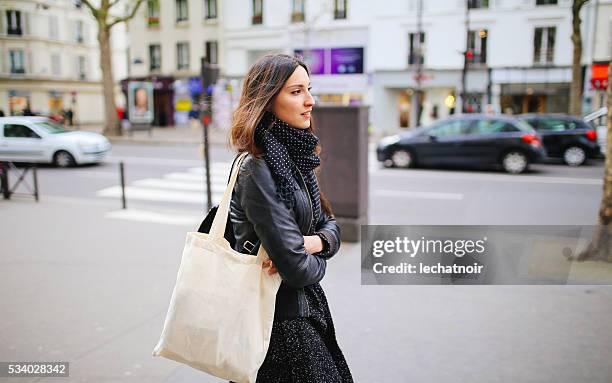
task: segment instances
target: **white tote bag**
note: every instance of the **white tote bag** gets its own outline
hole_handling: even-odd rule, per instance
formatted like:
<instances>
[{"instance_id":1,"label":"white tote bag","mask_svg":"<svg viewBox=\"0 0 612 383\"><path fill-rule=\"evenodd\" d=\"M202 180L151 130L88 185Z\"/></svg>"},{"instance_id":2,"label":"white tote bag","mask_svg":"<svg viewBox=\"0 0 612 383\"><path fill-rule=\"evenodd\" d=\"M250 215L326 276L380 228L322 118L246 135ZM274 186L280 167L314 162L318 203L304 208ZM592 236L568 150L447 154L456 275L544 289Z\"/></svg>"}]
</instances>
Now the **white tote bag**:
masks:
<instances>
[{"instance_id":1,"label":"white tote bag","mask_svg":"<svg viewBox=\"0 0 612 383\"><path fill-rule=\"evenodd\" d=\"M229 205L239 169L245 153L236 162L228 185L215 217L209 234L194 232L188 232L176 283L160 339L153 352L153 356L162 356L190 366L220 378L241 383L255 382L257 373L265 358L268 349L273 323L276 294L282 281L279 274L268 275L262 264L268 257L261 245L257 256L235 252L223 236L229 211Z\"/></svg>"}]
</instances>

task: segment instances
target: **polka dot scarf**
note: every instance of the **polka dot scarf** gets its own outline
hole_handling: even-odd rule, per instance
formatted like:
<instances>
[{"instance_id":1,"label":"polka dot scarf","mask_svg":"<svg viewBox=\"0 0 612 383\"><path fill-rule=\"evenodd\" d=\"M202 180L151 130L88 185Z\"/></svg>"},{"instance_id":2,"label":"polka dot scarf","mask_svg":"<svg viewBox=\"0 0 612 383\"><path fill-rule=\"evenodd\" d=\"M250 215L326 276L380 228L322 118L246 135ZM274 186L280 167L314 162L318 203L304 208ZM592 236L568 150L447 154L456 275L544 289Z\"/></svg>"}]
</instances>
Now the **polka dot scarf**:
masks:
<instances>
[{"instance_id":1,"label":"polka dot scarf","mask_svg":"<svg viewBox=\"0 0 612 383\"><path fill-rule=\"evenodd\" d=\"M255 141L257 146L264 150L264 159L270 168L277 185L278 195L288 208L293 208L293 192L300 187L295 178L300 179L300 172L306 184L313 206L313 214L311 227L314 231L313 224L318 220L321 210L319 189L314 169L320 165L320 159L314 152L319 139L307 129L296 128L279 119L271 113L266 112L255 130Z\"/></svg>"}]
</instances>

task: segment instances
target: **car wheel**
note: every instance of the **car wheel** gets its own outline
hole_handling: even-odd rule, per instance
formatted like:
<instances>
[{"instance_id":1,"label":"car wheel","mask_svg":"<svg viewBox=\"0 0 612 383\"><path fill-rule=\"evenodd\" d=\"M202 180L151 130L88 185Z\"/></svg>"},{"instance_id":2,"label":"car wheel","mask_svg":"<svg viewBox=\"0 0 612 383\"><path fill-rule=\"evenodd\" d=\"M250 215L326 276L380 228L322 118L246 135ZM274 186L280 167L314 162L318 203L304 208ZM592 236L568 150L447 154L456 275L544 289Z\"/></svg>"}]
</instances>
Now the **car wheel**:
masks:
<instances>
[{"instance_id":1,"label":"car wheel","mask_svg":"<svg viewBox=\"0 0 612 383\"><path fill-rule=\"evenodd\" d=\"M408 150L400 149L394 152L391 157L391 161L392 161L394 166L401 168L407 168L413 165L414 160L412 154Z\"/></svg>"},{"instance_id":2,"label":"car wheel","mask_svg":"<svg viewBox=\"0 0 612 383\"><path fill-rule=\"evenodd\" d=\"M563 158L566 164L570 166L579 166L583 164L586 160L586 154L583 148L576 146L571 146L566 149L563 154Z\"/></svg>"},{"instance_id":3,"label":"car wheel","mask_svg":"<svg viewBox=\"0 0 612 383\"><path fill-rule=\"evenodd\" d=\"M502 165L504 170L509 173L514 174L518 174L523 172L528 169L529 162L527 156L523 153L519 151L510 151L503 156L502 161Z\"/></svg>"},{"instance_id":4,"label":"car wheel","mask_svg":"<svg viewBox=\"0 0 612 383\"><path fill-rule=\"evenodd\" d=\"M77 163L76 162L74 158L69 152L65 151L62 150L55 153L53 159L54 157L54 164L59 167L64 168L73 166Z\"/></svg>"}]
</instances>

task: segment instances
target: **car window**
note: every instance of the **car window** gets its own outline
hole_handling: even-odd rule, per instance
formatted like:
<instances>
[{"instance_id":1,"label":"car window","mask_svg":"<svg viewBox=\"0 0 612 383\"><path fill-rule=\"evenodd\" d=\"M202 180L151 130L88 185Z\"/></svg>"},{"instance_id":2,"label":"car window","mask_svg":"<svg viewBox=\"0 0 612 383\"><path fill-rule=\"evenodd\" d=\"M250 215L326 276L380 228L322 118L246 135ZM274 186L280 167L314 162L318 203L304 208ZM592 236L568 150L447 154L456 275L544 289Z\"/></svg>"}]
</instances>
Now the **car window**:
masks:
<instances>
[{"instance_id":1,"label":"car window","mask_svg":"<svg viewBox=\"0 0 612 383\"><path fill-rule=\"evenodd\" d=\"M40 138L40 136L27 126L16 124L4 124L4 137L23 138Z\"/></svg>"},{"instance_id":2,"label":"car window","mask_svg":"<svg viewBox=\"0 0 612 383\"><path fill-rule=\"evenodd\" d=\"M41 122L34 124L38 127L42 129L46 132L50 134L67 133L65 132L69 132L61 126L57 124L51 122L45 121L46 122Z\"/></svg>"},{"instance_id":3,"label":"car window","mask_svg":"<svg viewBox=\"0 0 612 383\"><path fill-rule=\"evenodd\" d=\"M568 130L574 129L577 127L575 122L571 121L568 121L560 119L541 119L539 125L539 130L545 131L556 132L562 132Z\"/></svg>"},{"instance_id":4,"label":"car window","mask_svg":"<svg viewBox=\"0 0 612 383\"><path fill-rule=\"evenodd\" d=\"M485 120L478 120L473 123L470 128L470 134L486 134L504 132L515 132L520 130L510 123L506 121L500 120L491 120L487 119Z\"/></svg>"},{"instance_id":5,"label":"car window","mask_svg":"<svg viewBox=\"0 0 612 383\"><path fill-rule=\"evenodd\" d=\"M439 137L465 134L467 125L466 121L456 120L451 121L443 122L427 131L428 135Z\"/></svg>"}]
</instances>

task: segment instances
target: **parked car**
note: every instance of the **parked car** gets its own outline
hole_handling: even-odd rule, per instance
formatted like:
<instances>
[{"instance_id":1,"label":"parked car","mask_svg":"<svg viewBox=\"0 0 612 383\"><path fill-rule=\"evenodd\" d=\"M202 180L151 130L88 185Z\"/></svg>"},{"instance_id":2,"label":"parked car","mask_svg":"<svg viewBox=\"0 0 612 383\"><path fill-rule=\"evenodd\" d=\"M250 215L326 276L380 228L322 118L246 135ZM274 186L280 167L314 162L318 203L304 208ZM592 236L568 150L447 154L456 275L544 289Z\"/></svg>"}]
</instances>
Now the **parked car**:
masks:
<instances>
[{"instance_id":1,"label":"parked car","mask_svg":"<svg viewBox=\"0 0 612 383\"><path fill-rule=\"evenodd\" d=\"M65 129L51 120L44 117L21 117L0 117L0 161L28 162L39 163L52 163L60 167L67 167L79 164L98 163L102 161L111 150L111 143L103 136L94 132L70 131Z\"/></svg>"},{"instance_id":2,"label":"parked car","mask_svg":"<svg viewBox=\"0 0 612 383\"><path fill-rule=\"evenodd\" d=\"M579 166L585 163L587 159L600 156L600 149L597 139L597 131L579 118L572 116L560 114L526 114L518 116L519 119L528 123L542 136L543 144L549 157L556 158L562 158L569 166Z\"/></svg>"},{"instance_id":3,"label":"parked car","mask_svg":"<svg viewBox=\"0 0 612 383\"><path fill-rule=\"evenodd\" d=\"M603 107L583 117L584 122L585 122L595 129L597 133L597 139L602 155L606 156L605 155L607 144L607 107Z\"/></svg>"},{"instance_id":4,"label":"parked car","mask_svg":"<svg viewBox=\"0 0 612 383\"><path fill-rule=\"evenodd\" d=\"M541 162L547 155L536 132L528 125L516 119L503 116L489 116L468 114L439 121L428 127L384 138L380 142L377 149L377 157L385 166L408 167L419 165L449 165L453 164L499 166L509 173L521 173L527 170L530 163Z\"/></svg>"}]
</instances>

